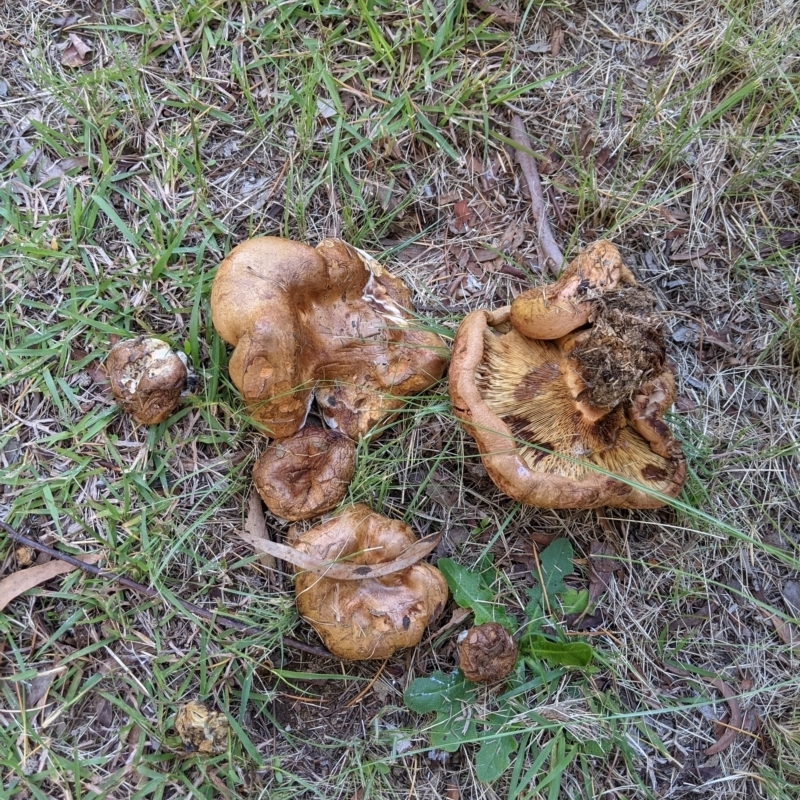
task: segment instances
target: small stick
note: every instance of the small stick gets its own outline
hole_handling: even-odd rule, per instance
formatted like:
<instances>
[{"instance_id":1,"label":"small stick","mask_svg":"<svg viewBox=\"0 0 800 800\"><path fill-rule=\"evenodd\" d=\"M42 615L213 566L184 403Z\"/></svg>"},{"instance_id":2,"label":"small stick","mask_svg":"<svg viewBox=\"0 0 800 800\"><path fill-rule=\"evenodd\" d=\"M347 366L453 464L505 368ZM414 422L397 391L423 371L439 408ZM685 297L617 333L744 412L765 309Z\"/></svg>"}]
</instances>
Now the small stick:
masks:
<instances>
[{"instance_id":1,"label":"small stick","mask_svg":"<svg viewBox=\"0 0 800 800\"><path fill-rule=\"evenodd\" d=\"M93 565L84 562L75 557L57 550L27 537L19 533L5 522L0 521L0 527L12 541L24 546L32 548L71 565L97 577L117 582L123 586L152 599L163 599L157 590L138 583L122 575L105 571ZM250 634L261 634L260 629L233 618L214 613L177 597L177 602L186 610L201 618L227 628ZM304 643L289 637L283 636L282 641L288 648L323 657L333 657L331 653L325 649Z\"/></svg>"},{"instance_id":2,"label":"small stick","mask_svg":"<svg viewBox=\"0 0 800 800\"><path fill-rule=\"evenodd\" d=\"M511 121L510 128L511 138L520 147L516 151L516 158L526 180L531 198L532 213L537 224L538 246L541 265L543 272L549 269L553 274L557 274L561 268L563 260L563 255L554 238L547 217L546 207L536 161L532 154L533 149L522 119L515 114Z\"/></svg>"}]
</instances>

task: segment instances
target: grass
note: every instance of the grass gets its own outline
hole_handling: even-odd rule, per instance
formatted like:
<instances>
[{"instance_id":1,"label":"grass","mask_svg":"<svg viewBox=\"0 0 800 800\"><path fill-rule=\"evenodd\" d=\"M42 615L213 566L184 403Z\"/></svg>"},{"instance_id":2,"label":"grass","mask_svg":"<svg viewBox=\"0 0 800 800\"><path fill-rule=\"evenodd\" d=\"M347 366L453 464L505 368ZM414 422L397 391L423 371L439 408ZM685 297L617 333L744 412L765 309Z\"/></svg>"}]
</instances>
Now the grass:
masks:
<instances>
[{"instance_id":1,"label":"grass","mask_svg":"<svg viewBox=\"0 0 800 800\"><path fill-rule=\"evenodd\" d=\"M800 624L786 590L798 573L798 249L800 150L799 26L792 3L732 2L524 4L512 30L460 0L247 3L189 0L91 5L23 0L0 13L0 512L8 522L68 552L102 552L105 566L160 589L162 602L146 601L105 581L72 573L13 602L0 616L0 795L18 798L406 797L521 798L669 797L792 798L798 774L797 650L779 636ZM489 552L500 569L496 600L519 615L530 583L531 534L571 536L583 588L592 540L609 539L621 568L597 607L590 641L601 657L593 671L563 670L514 697L516 715L489 734L520 740L509 771L493 785L476 780L473 743L448 756L430 747L430 720L403 707L403 691L413 678L454 667L454 628L391 660L366 694L348 707L376 676L376 663L336 665L283 648L282 635L315 641L295 613L288 574L265 567L239 539L253 461L265 444L247 421L226 372L227 350L210 325L208 295L215 265L235 243L258 233L315 241L334 234L387 259L412 287L422 316L450 336L466 310L505 303L528 282L482 265L475 249L495 248L512 222L525 225L525 239L504 257L538 281L534 227L508 142L508 114L521 113L545 165L557 240L568 252L601 235L613 238L667 315L680 398L671 420L685 445L691 473L681 500L661 512L559 512L518 507L487 482L471 441L453 420L444 385L417 399L375 442L362 444L349 498L409 522L420 534L447 528L442 552L473 568ZM198 392L166 423L145 431L117 412L96 372L114 336L153 332L185 351L201 378ZM227 714L232 734L227 752L204 759L184 754L171 727L178 705L195 696ZM719 676L732 687L745 714L742 733L722 754L705 756L726 706L706 679ZM225 607L262 631L257 635L222 631L181 609L179 597L211 610ZM92 46L83 68L60 63L71 33ZM498 706L497 691L484 689L462 713L484 719ZM467 229L453 222L458 199L473 212ZM2 546L3 574L17 570L12 546ZM273 536L287 526L267 518ZM541 47L564 35L559 51ZM597 739L601 756L582 744Z\"/></svg>"}]
</instances>

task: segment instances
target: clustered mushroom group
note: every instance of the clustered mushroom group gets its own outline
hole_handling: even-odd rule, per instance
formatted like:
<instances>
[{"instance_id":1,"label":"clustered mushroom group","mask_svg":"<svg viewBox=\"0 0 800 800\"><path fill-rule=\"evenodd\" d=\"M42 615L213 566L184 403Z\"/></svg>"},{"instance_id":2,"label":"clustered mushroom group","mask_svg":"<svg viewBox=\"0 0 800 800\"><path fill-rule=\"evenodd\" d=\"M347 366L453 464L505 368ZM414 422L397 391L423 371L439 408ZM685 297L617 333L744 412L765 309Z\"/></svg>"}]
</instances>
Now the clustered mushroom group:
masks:
<instances>
[{"instance_id":1,"label":"clustered mushroom group","mask_svg":"<svg viewBox=\"0 0 800 800\"><path fill-rule=\"evenodd\" d=\"M455 336L448 380L454 414L475 441L488 475L510 498L541 508L658 507L677 495L685 478L685 458L662 417L674 400L674 378L666 363L663 330L652 293L638 284L613 245L601 240L581 251L553 284L525 291L508 307L467 314ZM314 247L272 236L240 243L222 262L212 283L211 310L215 330L233 349L228 369L253 424L271 440L252 470L255 487L272 515L288 521L315 519L342 505L355 469L357 442L375 438L396 416L409 396L425 390L442 378L448 360L444 342L413 317L409 288L366 253L337 239L326 239ZM295 587L298 609L333 654L346 659L382 658L419 642L428 623L442 611L448 596L443 574L421 558L428 553L409 526L352 503L291 541L296 571ZM115 345L106 361L113 394L140 424L153 424L169 418L187 384L186 360L158 339L140 338ZM512 670L517 645L505 631L489 625L464 633L459 648L462 672L473 681L492 680Z\"/></svg>"}]
</instances>

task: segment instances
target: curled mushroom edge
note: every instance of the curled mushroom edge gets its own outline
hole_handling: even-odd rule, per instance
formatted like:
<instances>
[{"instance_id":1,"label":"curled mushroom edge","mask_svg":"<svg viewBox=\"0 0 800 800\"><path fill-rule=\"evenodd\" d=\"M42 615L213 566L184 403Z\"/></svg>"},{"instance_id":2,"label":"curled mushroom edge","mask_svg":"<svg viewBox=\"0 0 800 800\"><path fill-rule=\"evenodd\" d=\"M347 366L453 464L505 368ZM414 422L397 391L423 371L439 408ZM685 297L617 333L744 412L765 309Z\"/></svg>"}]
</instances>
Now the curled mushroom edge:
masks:
<instances>
[{"instance_id":1,"label":"curled mushroom edge","mask_svg":"<svg viewBox=\"0 0 800 800\"><path fill-rule=\"evenodd\" d=\"M448 384L454 413L477 443L484 466L493 482L510 497L526 504L548 508L590 508L597 507L656 508L678 494L686 477L686 464L680 447L662 417L674 400L674 378L665 361L663 335L650 292L638 286L613 245L604 241L591 244L570 263L555 284L523 293L510 306L494 311L478 310L466 316L455 337Z\"/></svg>"}]
</instances>

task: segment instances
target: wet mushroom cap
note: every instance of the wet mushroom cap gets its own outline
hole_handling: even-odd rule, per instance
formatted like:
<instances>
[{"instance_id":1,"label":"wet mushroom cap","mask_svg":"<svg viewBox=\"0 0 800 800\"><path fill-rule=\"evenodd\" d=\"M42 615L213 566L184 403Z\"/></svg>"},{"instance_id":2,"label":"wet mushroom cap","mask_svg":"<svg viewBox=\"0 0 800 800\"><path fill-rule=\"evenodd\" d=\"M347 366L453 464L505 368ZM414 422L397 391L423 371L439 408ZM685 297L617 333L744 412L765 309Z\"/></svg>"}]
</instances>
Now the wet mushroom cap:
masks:
<instances>
[{"instance_id":1,"label":"wet mushroom cap","mask_svg":"<svg viewBox=\"0 0 800 800\"><path fill-rule=\"evenodd\" d=\"M188 372L185 356L181 353L174 351L164 342L155 338L141 336L131 340L123 340L114 345L107 356L105 367L108 374L112 393L121 407L139 423L145 425L154 425L167 419L178 406L180 396L187 386Z\"/></svg>"},{"instance_id":2,"label":"wet mushroom cap","mask_svg":"<svg viewBox=\"0 0 800 800\"><path fill-rule=\"evenodd\" d=\"M271 513L286 520L295 521L319 516L335 508L344 497L355 470L356 444L345 435L333 430L307 426L293 436L272 442L255 463L253 470L254 483L259 494Z\"/></svg>"},{"instance_id":3,"label":"wet mushroom cap","mask_svg":"<svg viewBox=\"0 0 800 800\"><path fill-rule=\"evenodd\" d=\"M510 497L531 505L553 508L583 508L603 506L634 508L656 508L681 491L686 469L683 454L661 417L674 398L674 379L664 364L663 342L651 315L643 314L638 326L634 317L627 317L623 332L609 340L607 334L617 317L610 313L606 327L584 328L554 340L531 339L515 329L509 308L494 312L478 311L466 316L455 337L449 383L454 412L477 442L485 468L496 485ZM589 316L601 320L605 312L600 301L621 312L647 300L631 299L635 288L627 280L622 287L594 299Z\"/></svg>"},{"instance_id":4,"label":"wet mushroom cap","mask_svg":"<svg viewBox=\"0 0 800 800\"><path fill-rule=\"evenodd\" d=\"M235 347L229 363L230 378L242 394L252 417L274 438L288 437L301 429L315 395L327 425L355 439L365 436L372 428L402 406L405 396L423 391L442 376L447 358L441 337L417 326L412 318L410 292L403 282L388 273L372 258L338 239L323 240L315 247L271 236L240 243L221 264L212 286L211 304L213 323L222 338Z\"/></svg>"},{"instance_id":5,"label":"wet mushroom cap","mask_svg":"<svg viewBox=\"0 0 800 800\"><path fill-rule=\"evenodd\" d=\"M295 586L299 614L318 632L328 650L342 659L355 660L386 658L398 650L417 645L427 624L441 612L448 597L446 581L435 567L422 561L385 577L360 580L335 580L315 573L299 572ZM292 542L295 548L324 560L342 560L350 564L380 565L398 558L417 539L412 530L404 523L379 515L363 505L354 505L344 510L340 515L309 530Z\"/></svg>"}]
</instances>

